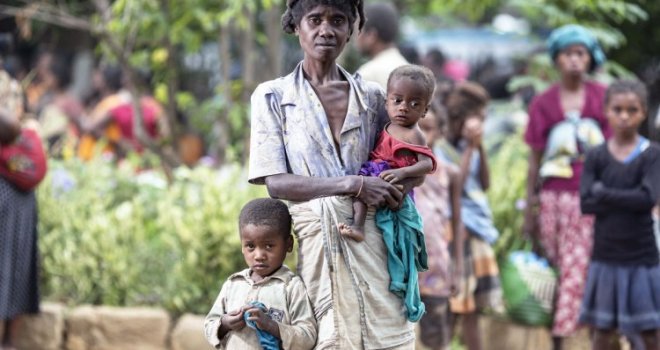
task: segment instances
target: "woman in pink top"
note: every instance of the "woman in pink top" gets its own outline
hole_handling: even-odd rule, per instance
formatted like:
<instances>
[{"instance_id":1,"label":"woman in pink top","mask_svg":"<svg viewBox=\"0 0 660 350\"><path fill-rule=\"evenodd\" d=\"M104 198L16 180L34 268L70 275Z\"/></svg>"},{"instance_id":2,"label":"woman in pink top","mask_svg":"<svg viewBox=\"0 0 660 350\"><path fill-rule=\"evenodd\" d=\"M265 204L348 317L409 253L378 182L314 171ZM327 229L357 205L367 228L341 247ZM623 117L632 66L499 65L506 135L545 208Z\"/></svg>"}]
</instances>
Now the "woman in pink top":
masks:
<instances>
[{"instance_id":1,"label":"woman in pink top","mask_svg":"<svg viewBox=\"0 0 660 350\"><path fill-rule=\"evenodd\" d=\"M596 40L586 29L576 25L568 25L553 31L548 41L550 54L560 74L560 81L541 94L535 97L529 108L529 122L524 137L531 150L529 158L529 172L527 188L527 206L525 212L524 233L538 239L548 259L559 269L560 277L555 307L554 323L552 329L554 348L561 349L562 337L569 336L576 330L585 277L592 245L593 217L581 215L579 199L579 182L586 150L602 142L610 134L602 109L605 87L587 79L587 73L592 72L605 61L605 57Z\"/></svg>"}]
</instances>

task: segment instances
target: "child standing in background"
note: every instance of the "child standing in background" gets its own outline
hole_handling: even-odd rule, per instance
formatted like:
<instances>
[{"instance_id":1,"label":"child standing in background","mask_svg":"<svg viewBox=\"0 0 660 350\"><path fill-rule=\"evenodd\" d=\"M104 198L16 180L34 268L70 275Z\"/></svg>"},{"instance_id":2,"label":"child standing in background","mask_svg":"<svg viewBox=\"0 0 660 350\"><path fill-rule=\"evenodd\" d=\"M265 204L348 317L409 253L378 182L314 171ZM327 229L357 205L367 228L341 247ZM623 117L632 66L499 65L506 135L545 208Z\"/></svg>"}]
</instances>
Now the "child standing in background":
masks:
<instances>
[{"instance_id":1,"label":"child standing in background","mask_svg":"<svg viewBox=\"0 0 660 350\"><path fill-rule=\"evenodd\" d=\"M594 229L594 245L580 315L580 322L589 324L595 328L592 349L615 349L616 339L613 335L616 330L627 334L641 333L646 349L660 350L660 261L653 230L652 210L660 197L660 147L636 133L646 116L647 108L647 91L641 83L633 81L617 81L609 87L605 99L605 113L614 136L606 143L587 153L580 188L582 213L596 214Z\"/></svg>"},{"instance_id":2,"label":"child standing in background","mask_svg":"<svg viewBox=\"0 0 660 350\"><path fill-rule=\"evenodd\" d=\"M303 350L313 348L316 342L316 323L312 307L302 280L287 268L283 263L287 253L292 251L291 220L287 206L279 200L267 198L253 200L245 205L241 211L239 219L239 229L243 255L249 268L230 276L224 284L211 310L207 316L204 325L206 337L210 344L219 349L292 349Z\"/></svg>"},{"instance_id":3,"label":"child standing in background","mask_svg":"<svg viewBox=\"0 0 660 350\"><path fill-rule=\"evenodd\" d=\"M461 315L464 342L470 350L481 350L477 311L489 310L503 311L499 272L492 245L500 235L494 225L490 208L485 192L489 186L489 174L487 157L482 140L486 106L489 100L488 93L480 85L470 82L458 83L448 96L446 102L449 123L447 139L437 143L436 153L441 160L457 165L460 169L460 182L462 190L461 205L462 223L466 231L466 237L463 249L464 257L463 275L459 287L460 293L449 300L452 312Z\"/></svg>"},{"instance_id":4,"label":"child standing in background","mask_svg":"<svg viewBox=\"0 0 660 350\"><path fill-rule=\"evenodd\" d=\"M416 205L423 220L425 240L428 257L428 271L419 273L420 296L427 310L419 322L419 341L430 350L446 350L450 348L451 336L451 314L449 304L449 298L459 293L458 284L462 278L464 235L460 212L460 203L462 190L458 166L444 162L438 162L438 168L435 173L426 177L424 183L415 189ZM445 136L446 111L437 99L431 106L424 119L420 120L419 125L424 132L429 147L433 148L436 142Z\"/></svg>"}]
</instances>

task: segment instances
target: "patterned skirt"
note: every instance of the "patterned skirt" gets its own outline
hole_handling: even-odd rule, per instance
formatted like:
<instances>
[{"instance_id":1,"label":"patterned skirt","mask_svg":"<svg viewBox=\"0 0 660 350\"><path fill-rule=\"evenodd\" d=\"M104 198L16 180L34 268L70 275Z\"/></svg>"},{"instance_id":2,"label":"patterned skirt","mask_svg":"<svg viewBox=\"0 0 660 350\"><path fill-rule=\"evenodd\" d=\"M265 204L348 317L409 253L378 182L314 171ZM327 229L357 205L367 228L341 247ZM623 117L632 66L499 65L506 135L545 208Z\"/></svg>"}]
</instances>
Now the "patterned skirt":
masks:
<instances>
[{"instance_id":1,"label":"patterned skirt","mask_svg":"<svg viewBox=\"0 0 660 350\"><path fill-rule=\"evenodd\" d=\"M33 314L39 312L38 267L37 240L37 210L34 192L22 192L16 189L0 176L0 320L7 320L12 319L22 314Z\"/></svg>"},{"instance_id":2,"label":"patterned skirt","mask_svg":"<svg viewBox=\"0 0 660 350\"><path fill-rule=\"evenodd\" d=\"M572 335L577 330L580 307L587 271L593 243L593 216L582 216L579 201L579 194L575 192L549 191L542 191L540 195L540 242L548 259L559 271L559 280L556 298L552 334L561 337Z\"/></svg>"}]
</instances>

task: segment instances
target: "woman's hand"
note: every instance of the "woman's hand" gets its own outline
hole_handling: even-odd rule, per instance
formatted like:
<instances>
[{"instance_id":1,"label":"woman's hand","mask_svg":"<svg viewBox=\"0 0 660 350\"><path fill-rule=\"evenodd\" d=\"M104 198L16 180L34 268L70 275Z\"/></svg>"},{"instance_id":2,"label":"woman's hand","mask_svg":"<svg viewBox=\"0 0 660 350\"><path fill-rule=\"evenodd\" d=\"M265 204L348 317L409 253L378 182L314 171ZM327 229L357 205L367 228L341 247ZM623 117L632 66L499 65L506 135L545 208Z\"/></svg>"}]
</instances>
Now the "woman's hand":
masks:
<instances>
[{"instance_id":1,"label":"woman's hand","mask_svg":"<svg viewBox=\"0 0 660 350\"><path fill-rule=\"evenodd\" d=\"M369 206L374 206L379 207L385 205L394 210L399 207L399 205L403 198L402 188L397 187L378 177L365 176L357 177L357 181L363 181L358 185L357 198Z\"/></svg>"}]
</instances>

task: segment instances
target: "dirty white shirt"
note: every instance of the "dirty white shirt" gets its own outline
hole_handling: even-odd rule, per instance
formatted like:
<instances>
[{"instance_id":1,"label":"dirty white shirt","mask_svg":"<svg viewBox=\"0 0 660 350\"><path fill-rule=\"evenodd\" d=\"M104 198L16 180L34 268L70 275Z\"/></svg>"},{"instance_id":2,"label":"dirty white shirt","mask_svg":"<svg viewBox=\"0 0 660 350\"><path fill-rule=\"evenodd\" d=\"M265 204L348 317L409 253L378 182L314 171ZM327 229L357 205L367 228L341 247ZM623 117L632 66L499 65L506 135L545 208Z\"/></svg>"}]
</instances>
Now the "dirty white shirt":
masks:
<instances>
[{"instance_id":1,"label":"dirty white shirt","mask_svg":"<svg viewBox=\"0 0 660 350\"><path fill-rule=\"evenodd\" d=\"M282 348L289 350L304 350L313 348L317 338L316 322L306 290L301 279L283 265L278 271L259 282L254 282L250 277L250 270L246 269L230 276L223 285L217 298L204 323L205 335L210 344L218 349L260 349L261 347L255 330L246 326L242 329L237 331L229 331L221 340L218 336L222 316L232 311L239 309L252 301L259 301L267 307L269 316L278 323L281 339Z\"/></svg>"}]
</instances>

